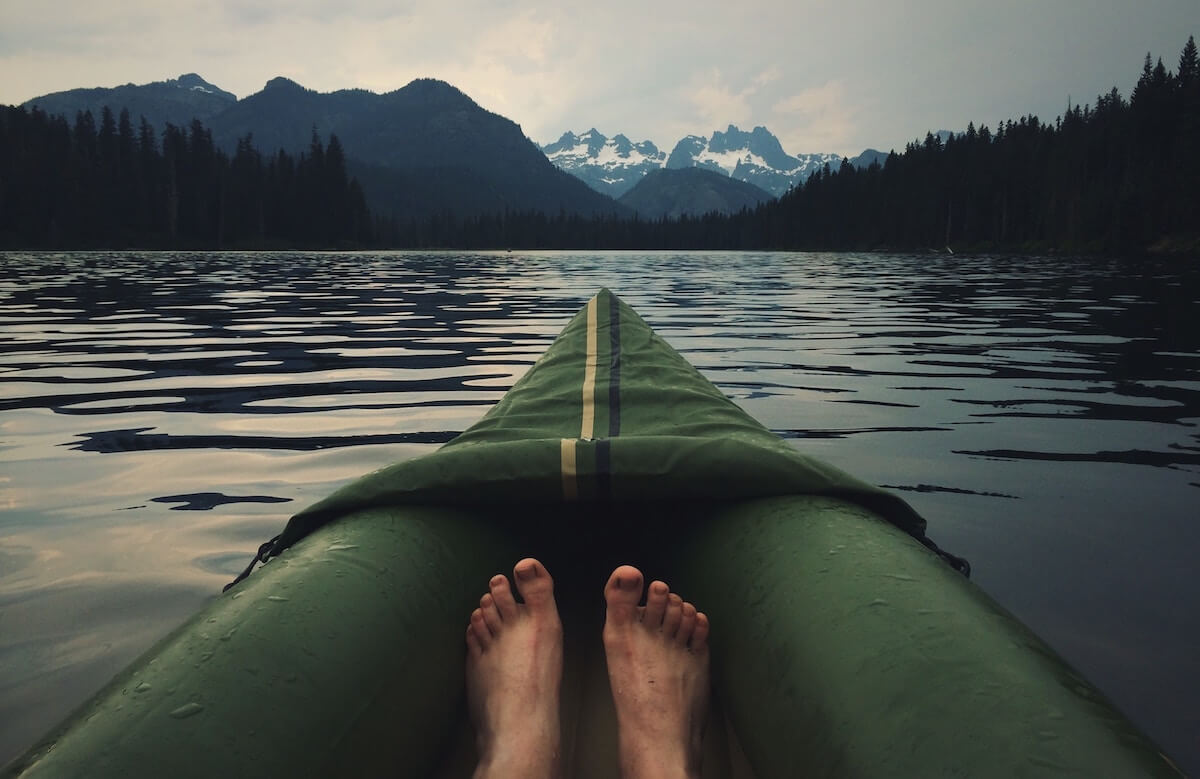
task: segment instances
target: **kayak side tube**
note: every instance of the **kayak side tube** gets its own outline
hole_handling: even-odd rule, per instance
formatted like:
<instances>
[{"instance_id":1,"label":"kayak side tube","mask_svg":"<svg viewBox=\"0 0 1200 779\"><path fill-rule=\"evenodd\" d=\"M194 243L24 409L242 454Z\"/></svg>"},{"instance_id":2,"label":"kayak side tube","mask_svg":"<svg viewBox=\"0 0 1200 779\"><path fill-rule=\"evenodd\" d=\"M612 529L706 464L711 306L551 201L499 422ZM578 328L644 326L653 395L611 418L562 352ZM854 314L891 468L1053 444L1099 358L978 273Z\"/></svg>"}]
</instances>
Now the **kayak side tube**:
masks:
<instances>
[{"instance_id":1,"label":"kayak side tube","mask_svg":"<svg viewBox=\"0 0 1200 779\"><path fill-rule=\"evenodd\" d=\"M864 777L1002 776L1007 777L1116 777L1181 776L1171 762L1091 685L1018 620L906 534L862 508L836 499L809 496L761 499L709 509L689 528L675 561L680 590L711 617L715 686L756 775L765 779L797 776Z\"/></svg>"},{"instance_id":2,"label":"kayak side tube","mask_svg":"<svg viewBox=\"0 0 1200 779\"><path fill-rule=\"evenodd\" d=\"M50 735L0 774L6 777L127 777L133 775L173 777L306 776L427 776L436 771L461 718L465 621L488 578L517 559L508 539L473 513L440 508L371 509L319 530L219 598L137 660Z\"/></svg>"}]
</instances>

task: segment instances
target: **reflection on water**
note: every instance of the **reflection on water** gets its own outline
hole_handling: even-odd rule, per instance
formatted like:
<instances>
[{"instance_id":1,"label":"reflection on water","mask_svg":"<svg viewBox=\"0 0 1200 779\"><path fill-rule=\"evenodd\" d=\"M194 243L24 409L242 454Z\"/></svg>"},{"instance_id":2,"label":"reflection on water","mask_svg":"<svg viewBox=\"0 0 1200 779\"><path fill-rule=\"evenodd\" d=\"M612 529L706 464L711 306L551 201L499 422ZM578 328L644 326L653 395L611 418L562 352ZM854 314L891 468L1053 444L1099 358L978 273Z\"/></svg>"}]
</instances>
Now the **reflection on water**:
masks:
<instances>
[{"instance_id":1,"label":"reflection on water","mask_svg":"<svg viewBox=\"0 0 1200 779\"><path fill-rule=\"evenodd\" d=\"M600 286L610 286L739 404L801 449L904 494L929 519L932 537L972 560L977 581L1061 650L1189 768L1200 769L1197 714L1200 593L1189 585L1200 504L1200 275L1177 267L1050 259L813 255L504 253L472 255L110 254L0 256L0 763L7 760L143 649L218 592L289 514L365 471L434 449L476 420L530 366L573 312Z\"/></svg>"}]
</instances>

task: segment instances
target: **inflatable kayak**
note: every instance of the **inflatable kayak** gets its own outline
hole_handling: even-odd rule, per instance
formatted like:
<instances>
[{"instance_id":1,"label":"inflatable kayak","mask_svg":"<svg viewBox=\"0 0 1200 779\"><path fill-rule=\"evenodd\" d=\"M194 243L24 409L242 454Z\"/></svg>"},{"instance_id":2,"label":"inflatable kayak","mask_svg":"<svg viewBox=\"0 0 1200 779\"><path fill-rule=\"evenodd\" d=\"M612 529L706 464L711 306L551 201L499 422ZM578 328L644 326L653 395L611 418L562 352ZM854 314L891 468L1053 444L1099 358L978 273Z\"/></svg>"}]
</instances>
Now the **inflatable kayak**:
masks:
<instances>
[{"instance_id":1,"label":"inflatable kayak","mask_svg":"<svg viewBox=\"0 0 1200 779\"><path fill-rule=\"evenodd\" d=\"M600 646L603 581L618 563L631 563L683 593L711 616L715 710L706 738L705 775L773 777L1090 776L1178 776L1158 749L1038 638L965 578L965 562L941 552L926 536L925 522L903 500L799 453L736 407L610 292L602 289L573 319L544 355L484 418L437 452L371 473L296 515L223 595L139 659L2 774L10 777L469 776L474 760L463 695L464 627L489 577L527 554L540 557L555 576L567 643L564 689L564 756L568 776L616 776L615 728Z\"/></svg>"}]
</instances>

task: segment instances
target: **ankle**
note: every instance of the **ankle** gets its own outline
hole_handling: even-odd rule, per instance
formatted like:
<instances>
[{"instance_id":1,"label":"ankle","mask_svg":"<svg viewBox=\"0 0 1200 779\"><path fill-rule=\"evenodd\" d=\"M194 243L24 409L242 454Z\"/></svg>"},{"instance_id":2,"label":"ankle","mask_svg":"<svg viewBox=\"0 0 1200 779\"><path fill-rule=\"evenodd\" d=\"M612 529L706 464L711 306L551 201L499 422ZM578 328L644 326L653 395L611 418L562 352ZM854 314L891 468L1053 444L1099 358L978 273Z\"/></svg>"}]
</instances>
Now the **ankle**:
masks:
<instances>
[{"instance_id":1,"label":"ankle","mask_svg":"<svg viewBox=\"0 0 1200 779\"><path fill-rule=\"evenodd\" d=\"M559 779L562 775L558 749L546 750L542 744L509 743L495 749L491 749L481 753L479 761L473 775L474 779L483 779L515 777L527 777L531 779Z\"/></svg>"},{"instance_id":2,"label":"ankle","mask_svg":"<svg viewBox=\"0 0 1200 779\"><path fill-rule=\"evenodd\" d=\"M560 734L557 723L539 722L524 720L519 728L510 728L501 733L480 735L477 744L479 758L474 777L481 779L485 777L529 777L533 779L548 779L561 776L560 759Z\"/></svg>"},{"instance_id":3,"label":"ankle","mask_svg":"<svg viewBox=\"0 0 1200 779\"><path fill-rule=\"evenodd\" d=\"M698 779L701 775L699 760L693 759L684 748L676 750L663 743L641 745L637 748L621 748L620 768L622 779Z\"/></svg>"}]
</instances>

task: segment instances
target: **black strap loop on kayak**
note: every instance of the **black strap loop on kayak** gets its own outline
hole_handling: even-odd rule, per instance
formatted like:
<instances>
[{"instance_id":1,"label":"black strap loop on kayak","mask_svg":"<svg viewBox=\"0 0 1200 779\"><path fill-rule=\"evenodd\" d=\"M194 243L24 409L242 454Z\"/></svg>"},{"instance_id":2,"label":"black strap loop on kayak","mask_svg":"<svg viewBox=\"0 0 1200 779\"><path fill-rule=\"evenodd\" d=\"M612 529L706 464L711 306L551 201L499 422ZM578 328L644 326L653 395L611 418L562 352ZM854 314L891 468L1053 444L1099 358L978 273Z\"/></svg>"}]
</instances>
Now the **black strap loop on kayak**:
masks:
<instances>
[{"instance_id":1,"label":"black strap loop on kayak","mask_svg":"<svg viewBox=\"0 0 1200 779\"><path fill-rule=\"evenodd\" d=\"M260 546L256 554L247 567L231 582L224 587L222 592L227 591L248 577L259 562L265 563L271 555L274 547L280 536L277 535Z\"/></svg>"},{"instance_id":2,"label":"black strap loop on kayak","mask_svg":"<svg viewBox=\"0 0 1200 779\"><path fill-rule=\"evenodd\" d=\"M969 579L971 571L971 565L965 558L954 555L941 549L938 545L925 535L922 535L917 538L921 543L935 553L954 569Z\"/></svg>"}]
</instances>

